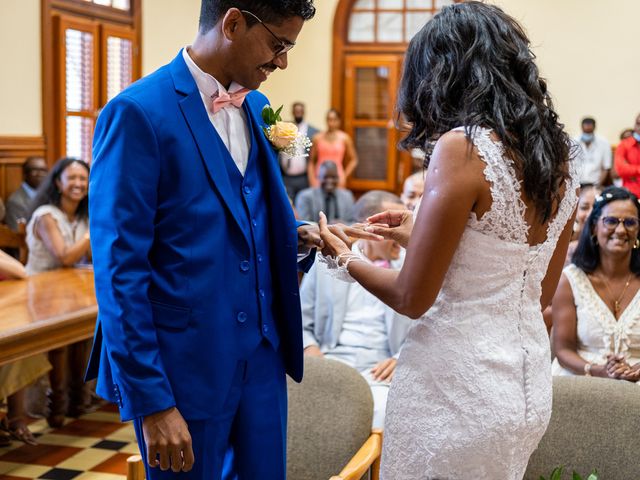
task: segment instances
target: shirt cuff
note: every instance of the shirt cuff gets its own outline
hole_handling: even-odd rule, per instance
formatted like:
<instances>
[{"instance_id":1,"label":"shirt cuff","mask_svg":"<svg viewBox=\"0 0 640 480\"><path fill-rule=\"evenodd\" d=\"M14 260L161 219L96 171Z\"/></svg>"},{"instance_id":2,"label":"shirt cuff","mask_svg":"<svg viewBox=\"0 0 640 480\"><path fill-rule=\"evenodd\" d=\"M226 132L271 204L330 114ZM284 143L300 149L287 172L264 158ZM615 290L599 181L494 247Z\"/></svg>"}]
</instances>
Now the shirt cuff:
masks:
<instances>
[{"instance_id":1,"label":"shirt cuff","mask_svg":"<svg viewBox=\"0 0 640 480\"><path fill-rule=\"evenodd\" d=\"M309 248L305 250L307 251L306 252L298 253L297 256L297 261L299 262L307 258L311 253L311 251L314 249Z\"/></svg>"}]
</instances>

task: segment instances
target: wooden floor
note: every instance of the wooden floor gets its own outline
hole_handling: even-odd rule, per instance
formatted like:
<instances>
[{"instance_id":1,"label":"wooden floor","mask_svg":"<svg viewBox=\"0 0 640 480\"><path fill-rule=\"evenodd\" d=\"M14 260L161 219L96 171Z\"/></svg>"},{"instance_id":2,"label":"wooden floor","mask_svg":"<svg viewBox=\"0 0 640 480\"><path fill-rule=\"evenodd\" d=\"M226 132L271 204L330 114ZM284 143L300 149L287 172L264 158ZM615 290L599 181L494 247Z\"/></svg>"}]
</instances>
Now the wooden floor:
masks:
<instances>
[{"instance_id":1,"label":"wooden floor","mask_svg":"<svg viewBox=\"0 0 640 480\"><path fill-rule=\"evenodd\" d=\"M132 423L120 424L116 408L110 404L93 413L88 414L77 419L68 419L63 427L58 429L50 429L44 420L35 420L28 426L37 437L38 446L30 446L14 441L10 447L0 449L0 480L38 479L63 480L126 480L127 459L130 455L139 453Z\"/></svg>"}]
</instances>

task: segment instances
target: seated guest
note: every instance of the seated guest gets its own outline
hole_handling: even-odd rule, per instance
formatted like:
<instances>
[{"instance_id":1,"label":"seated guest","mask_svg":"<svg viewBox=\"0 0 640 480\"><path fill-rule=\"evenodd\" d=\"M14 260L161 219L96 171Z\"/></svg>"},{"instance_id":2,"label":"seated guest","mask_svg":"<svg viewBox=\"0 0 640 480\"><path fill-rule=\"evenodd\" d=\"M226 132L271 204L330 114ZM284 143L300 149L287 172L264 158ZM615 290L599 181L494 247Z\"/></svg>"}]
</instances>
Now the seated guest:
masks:
<instances>
[{"instance_id":1,"label":"seated guest","mask_svg":"<svg viewBox=\"0 0 640 480\"><path fill-rule=\"evenodd\" d=\"M637 196L640 195L640 113L636 118L632 135L620 141L615 152L615 169L618 175L622 180L622 186L629 190Z\"/></svg>"},{"instance_id":2,"label":"seated guest","mask_svg":"<svg viewBox=\"0 0 640 480\"><path fill-rule=\"evenodd\" d=\"M577 247L579 238L584 227L584 225L592 210L596 195L599 195L600 189L592 185L583 185L580 190L578 206L573 227L572 235L565 260L565 266L571 264L571 259ZM547 328L547 333L550 335L553 323L552 306L551 304L543 311L543 319Z\"/></svg>"},{"instance_id":3,"label":"seated guest","mask_svg":"<svg viewBox=\"0 0 640 480\"><path fill-rule=\"evenodd\" d=\"M319 222L319 212L323 211L327 217L328 221L334 223L339 221L345 223L351 223L353 216L354 197L351 191L338 187L339 178L337 164L332 161L326 161L320 166L318 178L320 187L307 188L299 192L295 200L295 206L300 219L315 222Z\"/></svg>"},{"instance_id":4,"label":"seated guest","mask_svg":"<svg viewBox=\"0 0 640 480\"><path fill-rule=\"evenodd\" d=\"M24 162L22 167L23 173L23 182L20 188L10 195L7 202L7 208L5 221L10 228L16 231L18 222L20 220L26 221L31 210L30 205L35 197L36 192L42 181L46 177L48 170L46 162L43 158L35 157L30 157Z\"/></svg>"},{"instance_id":5,"label":"seated guest","mask_svg":"<svg viewBox=\"0 0 640 480\"><path fill-rule=\"evenodd\" d=\"M88 219L88 183L89 167L84 161L71 158L63 158L56 163L50 174L43 182L33 203L33 212L27 226L27 243L29 250L29 256L26 268L29 275L59 268L72 266L90 255L90 249Z\"/></svg>"},{"instance_id":6,"label":"seated guest","mask_svg":"<svg viewBox=\"0 0 640 480\"><path fill-rule=\"evenodd\" d=\"M413 212L424 192L424 180L425 172L420 171L408 176L403 185L403 191L401 195L401 199L404 205L409 210Z\"/></svg>"},{"instance_id":7,"label":"seated guest","mask_svg":"<svg viewBox=\"0 0 640 480\"><path fill-rule=\"evenodd\" d=\"M63 158L56 163L40 187L33 204L34 211L27 225L27 242L29 249L29 256L26 268L29 275L64 267L70 267L86 259L90 259L90 247L88 217L88 187L89 167L84 161L72 158ZM51 374L50 411L47 419L51 427L57 427L63 424L65 413L76 416L86 411L90 393L83 383L84 371L88 354L88 342L81 342L66 348L50 351L49 359L53 366ZM70 377L71 385L69 404L67 409L66 371L68 363L73 370Z\"/></svg>"},{"instance_id":8,"label":"seated guest","mask_svg":"<svg viewBox=\"0 0 640 480\"><path fill-rule=\"evenodd\" d=\"M553 323L552 342L556 357L552 369L554 375L588 375L637 382L640 378L640 286L640 242L638 238L640 209L637 197L626 190L616 187L609 187L598 197L589 216L572 259L573 263L565 268L553 300Z\"/></svg>"},{"instance_id":9,"label":"seated guest","mask_svg":"<svg viewBox=\"0 0 640 480\"><path fill-rule=\"evenodd\" d=\"M569 264L573 254L577 246L581 233L594 205L596 196L600 194L600 189L592 185L584 185L580 190L578 205L570 244L568 250L566 264Z\"/></svg>"},{"instance_id":10,"label":"seated guest","mask_svg":"<svg viewBox=\"0 0 640 480\"><path fill-rule=\"evenodd\" d=\"M25 388L47 372L51 368L45 356L40 354L0 366L0 401L7 397L7 414L0 422L0 447L7 447L13 439L32 445L38 444L28 428L26 422L27 415L25 405ZM0 251L0 280L17 279L23 279L27 276L24 266L19 262L4 252Z\"/></svg>"},{"instance_id":11,"label":"seated guest","mask_svg":"<svg viewBox=\"0 0 640 480\"><path fill-rule=\"evenodd\" d=\"M303 279L300 292L302 310L304 351L306 355L322 356L342 361L360 371L370 384L374 399L374 428L382 427L388 390L395 368L397 356L411 324L411 320L396 313L357 283L348 283L332 277L324 264L317 262ZM391 262L399 257L400 246L392 240L370 241L358 240L353 245L353 251L358 253L364 261L389 267ZM401 208L400 199L393 194L381 191L371 191L362 196L355 205L356 219L364 223L369 216L384 210Z\"/></svg>"}]
</instances>

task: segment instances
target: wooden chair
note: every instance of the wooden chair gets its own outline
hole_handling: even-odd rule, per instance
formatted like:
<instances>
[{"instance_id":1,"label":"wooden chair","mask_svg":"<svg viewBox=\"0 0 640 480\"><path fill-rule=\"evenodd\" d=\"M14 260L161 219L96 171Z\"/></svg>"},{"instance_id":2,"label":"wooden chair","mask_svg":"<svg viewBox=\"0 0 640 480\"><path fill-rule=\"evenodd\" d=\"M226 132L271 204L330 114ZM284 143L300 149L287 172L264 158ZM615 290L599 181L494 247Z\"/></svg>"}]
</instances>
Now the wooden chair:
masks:
<instances>
[{"instance_id":1,"label":"wooden chair","mask_svg":"<svg viewBox=\"0 0 640 480\"><path fill-rule=\"evenodd\" d=\"M24 264L26 264L28 255L28 248L26 242L26 227L24 222L20 222L18 225L18 230L16 233L6 225L0 223L0 248L5 249L13 249L18 251L19 255L19 261Z\"/></svg>"},{"instance_id":2,"label":"wooden chair","mask_svg":"<svg viewBox=\"0 0 640 480\"><path fill-rule=\"evenodd\" d=\"M368 472L370 472L370 480L379 480L380 464L382 445L382 430L374 429L368 439L337 476L333 476L330 480L359 480Z\"/></svg>"},{"instance_id":3,"label":"wooden chair","mask_svg":"<svg viewBox=\"0 0 640 480\"><path fill-rule=\"evenodd\" d=\"M288 378L287 480L359 480L369 472L371 480L378 480L382 440L382 430L371 430L373 414L373 401L369 385L359 372L343 363L321 358L305 357L305 371L303 380L299 385ZM144 466L140 455L129 457L127 480L144 480Z\"/></svg>"},{"instance_id":4,"label":"wooden chair","mask_svg":"<svg viewBox=\"0 0 640 480\"><path fill-rule=\"evenodd\" d=\"M537 480L542 476L548 478L554 468L564 466L565 478L569 478L573 469L585 478L595 467L601 479L640 479L640 466L637 449L640 426L640 403L639 386L625 381L581 376L553 377L553 405L550 423L537 449L531 456L524 480Z\"/></svg>"},{"instance_id":5,"label":"wooden chair","mask_svg":"<svg viewBox=\"0 0 640 480\"><path fill-rule=\"evenodd\" d=\"M288 394L289 398L287 444L287 480L358 480L370 471L372 480L378 480L382 438L382 432L377 430L372 433L373 401L369 385L359 372L343 363L316 357L305 357L303 381L299 384L288 379Z\"/></svg>"},{"instance_id":6,"label":"wooden chair","mask_svg":"<svg viewBox=\"0 0 640 480\"><path fill-rule=\"evenodd\" d=\"M127 480L145 480L145 470L141 455L134 455L127 458Z\"/></svg>"}]
</instances>

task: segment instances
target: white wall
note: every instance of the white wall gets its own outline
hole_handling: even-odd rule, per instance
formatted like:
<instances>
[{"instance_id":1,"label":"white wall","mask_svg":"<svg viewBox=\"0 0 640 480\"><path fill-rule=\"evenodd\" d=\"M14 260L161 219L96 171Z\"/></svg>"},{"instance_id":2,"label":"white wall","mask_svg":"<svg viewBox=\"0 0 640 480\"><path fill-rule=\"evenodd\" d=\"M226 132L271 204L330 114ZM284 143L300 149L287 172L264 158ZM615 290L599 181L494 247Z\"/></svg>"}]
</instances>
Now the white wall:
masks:
<instances>
[{"instance_id":1,"label":"white wall","mask_svg":"<svg viewBox=\"0 0 640 480\"><path fill-rule=\"evenodd\" d=\"M548 79L548 84L561 119L571 133L578 134L581 120L584 116L593 116L598 122L598 132L617 144L620 131L633 125L635 118L640 111L640 57L638 53L638 35L640 31L640 0L619 0L608 2L597 0L494 0L509 13L522 22L530 36L542 75Z\"/></svg>"},{"instance_id":2,"label":"white wall","mask_svg":"<svg viewBox=\"0 0 640 480\"><path fill-rule=\"evenodd\" d=\"M143 46L142 69L143 75L153 72L159 67L170 62L182 47L191 44L196 35L200 8L200 0L142 0L142 42Z\"/></svg>"},{"instance_id":3,"label":"white wall","mask_svg":"<svg viewBox=\"0 0 640 480\"><path fill-rule=\"evenodd\" d=\"M619 0L608 2L597 0L490 0L518 19L529 33L542 75L546 78L561 120L573 135L578 134L580 120L585 116L593 116L597 119L599 132L616 144L620 130L631 126L640 109L640 67L637 36L640 31L640 0ZM300 46L291 51L289 70L273 76L263 89L274 103L288 105L297 99L307 103L311 120L317 125L324 126L324 113L330 106L331 74L331 42L333 30L333 16L339 0L317 0L318 14L302 30Z\"/></svg>"},{"instance_id":4,"label":"white wall","mask_svg":"<svg viewBox=\"0 0 640 480\"><path fill-rule=\"evenodd\" d=\"M0 0L0 57L2 64L0 79L0 135L27 135L38 136L42 134L41 82L40 11L40 0Z\"/></svg>"},{"instance_id":5,"label":"white wall","mask_svg":"<svg viewBox=\"0 0 640 480\"><path fill-rule=\"evenodd\" d=\"M620 130L631 125L640 108L640 67L637 44L640 14L640 0L618 0L607 2L600 0L492 0L521 21L530 35L542 74L547 78L561 118L571 133L578 133L580 119L587 114L598 119L598 131L616 144ZM0 0L0 57L4 61L0 79L0 135L38 135L42 133L40 51L40 0ZM301 100L307 103L308 118L319 127L324 126L324 113L330 107L333 18L339 0L316 0L317 16L304 26L296 47L289 53L289 69L275 73L262 88L275 107L284 103L287 112L292 101ZM200 0L143 0L143 73L149 73L172 59L181 47L191 42L196 34Z\"/></svg>"}]
</instances>

